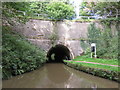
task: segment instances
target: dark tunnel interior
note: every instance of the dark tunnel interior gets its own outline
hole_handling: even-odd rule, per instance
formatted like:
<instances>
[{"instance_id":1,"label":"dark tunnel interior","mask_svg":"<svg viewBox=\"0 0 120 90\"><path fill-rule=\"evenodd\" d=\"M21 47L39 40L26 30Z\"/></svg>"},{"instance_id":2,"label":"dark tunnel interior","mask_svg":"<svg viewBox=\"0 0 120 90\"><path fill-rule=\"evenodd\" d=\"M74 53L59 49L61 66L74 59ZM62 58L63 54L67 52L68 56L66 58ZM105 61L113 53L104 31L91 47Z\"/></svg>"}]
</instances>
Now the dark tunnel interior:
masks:
<instances>
[{"instance_id":1,"label":"dark tunnel interior","mask_svg":"<svg viewBox=\"0 0 120 90\"><path fill-rule=\"evenodd\" d=\"M69 50L66 46L59 44L57 45L56 46L51 48L48 52L47 54L48 62L56 62L59 63L57 62L62 63L64 59L66 60L70 60L70 51Z\"/></svg>"}]
</instances>

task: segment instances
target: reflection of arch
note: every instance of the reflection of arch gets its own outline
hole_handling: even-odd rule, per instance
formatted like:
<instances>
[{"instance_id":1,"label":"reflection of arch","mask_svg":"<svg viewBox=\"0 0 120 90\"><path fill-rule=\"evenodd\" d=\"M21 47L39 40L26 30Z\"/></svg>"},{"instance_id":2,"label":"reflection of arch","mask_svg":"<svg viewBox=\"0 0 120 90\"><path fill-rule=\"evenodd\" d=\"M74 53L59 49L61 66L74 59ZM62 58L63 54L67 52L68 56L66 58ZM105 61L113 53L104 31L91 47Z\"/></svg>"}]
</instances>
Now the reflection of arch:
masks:
<instances>
[{"instance_id":1,"label":"reflection of arch","mask_svg":"<svg viewBox=\"0 0 120 90\"><path fill-rule=\"evenodd\" d=\"M67 49L69 48L61 44L57 44L57 45L49 49L48 54L47 52L47 57L50 62L61 62L65 59L70 60L72 57L73 59L73 53L71 53L71 49ZM56 59L54 61L51 57L52 54L55 54L54 58Z\"/></svg>"}]
</instances>

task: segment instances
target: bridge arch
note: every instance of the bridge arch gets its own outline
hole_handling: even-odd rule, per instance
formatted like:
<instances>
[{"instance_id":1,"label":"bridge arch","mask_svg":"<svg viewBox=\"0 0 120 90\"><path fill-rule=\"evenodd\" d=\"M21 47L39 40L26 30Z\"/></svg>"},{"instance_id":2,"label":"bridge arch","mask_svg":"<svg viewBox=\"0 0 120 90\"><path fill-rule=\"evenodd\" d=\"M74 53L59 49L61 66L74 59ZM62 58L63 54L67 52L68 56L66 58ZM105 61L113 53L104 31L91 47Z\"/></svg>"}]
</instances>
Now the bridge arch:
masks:
<instances>
[{"instance_id":1,"label":"bridge arch","mask_svg":"<svg viewBox=\"0 0 120 90\"><path fill-rule=\"evenodd\" d=\"M48 62L63 62L64 59L69 60L73 58L74 58L72 53L70 49L66 46L61 44L58 44L53 47L51 47L47 53Z\"/></svg>"}]
</instances>

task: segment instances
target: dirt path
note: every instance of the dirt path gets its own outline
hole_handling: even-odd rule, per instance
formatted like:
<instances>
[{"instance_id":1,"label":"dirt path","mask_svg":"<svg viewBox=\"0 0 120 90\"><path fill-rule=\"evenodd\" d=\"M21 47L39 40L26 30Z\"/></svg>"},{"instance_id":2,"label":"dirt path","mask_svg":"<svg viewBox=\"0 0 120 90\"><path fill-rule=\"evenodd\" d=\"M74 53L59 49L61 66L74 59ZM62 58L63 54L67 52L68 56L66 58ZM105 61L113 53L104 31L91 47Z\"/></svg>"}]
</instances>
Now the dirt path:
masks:
<instances>
[{"instance_id":1,"label":"dirt path","mask_svg":"<svg viewBox=\"0 0 120 90\"><path fill-rule=\"evenodd\" d=\"M92 62L80 61L73 61L76 62L80 62L87 63L96 64L109 66L120 67L120 66L116 65L106 64L98 63ZM72 61L71 59L70 61Z\"/></svg>"}]
</instances>

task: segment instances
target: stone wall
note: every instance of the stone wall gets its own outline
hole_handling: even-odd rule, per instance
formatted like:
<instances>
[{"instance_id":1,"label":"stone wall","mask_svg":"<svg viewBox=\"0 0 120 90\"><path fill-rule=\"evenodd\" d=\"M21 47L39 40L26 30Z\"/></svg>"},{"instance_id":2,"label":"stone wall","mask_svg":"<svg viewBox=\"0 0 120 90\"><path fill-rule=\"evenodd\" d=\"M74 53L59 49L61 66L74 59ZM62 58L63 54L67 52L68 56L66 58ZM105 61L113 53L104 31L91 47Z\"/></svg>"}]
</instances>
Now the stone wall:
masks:
<instances>
[{"instance_id":1,"label":"stone wall","mask_svg":"<svg viewBox=\"0 0 120 90\"><path fill-rule=\"evenodd\" d=\"M21 24L15 25L14 30L15 30L20 33L24 35L29 41L41 48L47 52L48 52L49 49L53 46L58 44L62 44L68 47L68 48L71 52L74 58L74 56L76 56L80 55L84 52L80 44L80 39L87 39L87 29L89 25L92 22L82 22L66 21L68 20L64 21L48 21L42 20L33 19L29 20L26 24ZM101 28L104 29L104 28L101 24L97 22L96 25L96 26ZM115 29L114 25L112 25L112 28ZM114 30L113 31L114 33Z\"/></svg>"}]
</instances>

